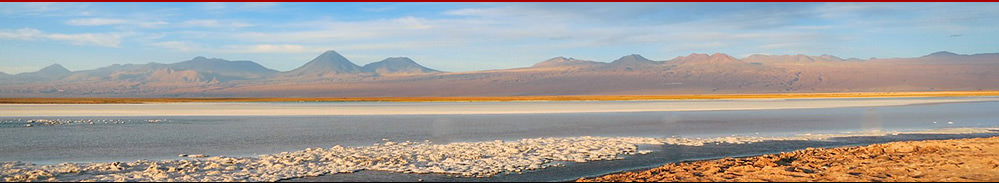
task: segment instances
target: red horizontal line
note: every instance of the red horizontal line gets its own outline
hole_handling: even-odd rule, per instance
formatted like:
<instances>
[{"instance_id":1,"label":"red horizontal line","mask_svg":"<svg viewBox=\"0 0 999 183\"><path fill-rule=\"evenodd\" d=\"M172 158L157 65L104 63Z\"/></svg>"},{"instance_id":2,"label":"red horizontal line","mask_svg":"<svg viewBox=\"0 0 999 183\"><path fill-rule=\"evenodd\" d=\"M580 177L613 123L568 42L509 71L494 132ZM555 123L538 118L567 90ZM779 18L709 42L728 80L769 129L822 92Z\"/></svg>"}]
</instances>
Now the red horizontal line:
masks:
<instances>
[{"instance_id":1,"label":"red horizontal line","mask_svg":"<svg viewBox=\"0 0 999 183\"><path fill-rule=\"evenodd\" d=\"M257 0L240 0L236 1L230 0L204 1L182 0L152 1L129 1L125 0L117 1L88 1L66 0L49 0L47 1L4 1L7 2L999 2L999 1L977 0L944 1L916 0L900 0L896 1L888 0L870 1L848 0L844 1L812 0L799 0L777 1L770 0L762 1L750 1L720 0L698 1L637 1L633 0L621 1L593 0L572 1L564 0L551 0L541 1L505 0L476 1L462 0L435 0L431 1L409 0L385 1L302 1L298 0L294 1L279 1Z\"/></svg>"}]
</instances>

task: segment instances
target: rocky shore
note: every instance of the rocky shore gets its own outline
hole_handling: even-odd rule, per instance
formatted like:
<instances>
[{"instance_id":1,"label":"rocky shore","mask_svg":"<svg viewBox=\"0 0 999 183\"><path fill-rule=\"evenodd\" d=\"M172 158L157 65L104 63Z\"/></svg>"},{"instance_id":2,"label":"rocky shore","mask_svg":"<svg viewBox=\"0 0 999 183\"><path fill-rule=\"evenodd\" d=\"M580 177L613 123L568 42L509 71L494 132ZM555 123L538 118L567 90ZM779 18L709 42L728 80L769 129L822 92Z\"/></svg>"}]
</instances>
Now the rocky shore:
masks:
<instances>
[{"instance_id":1,"label":"rocky shore","mask_svg":"<svg viewBox=\"0 0 999 183\"><path fill-rule=\"evenodd\" d=\"M663 166L643 171L612 174L589 179L581 178L578 182L659 182L692 181L716 182L727 181L893 181L999 181L999 137L898 142L854 147L830 148L812 148L784 153L743 158L727 158L715 160L667 164Z\"/></svg>"}]
</instances>

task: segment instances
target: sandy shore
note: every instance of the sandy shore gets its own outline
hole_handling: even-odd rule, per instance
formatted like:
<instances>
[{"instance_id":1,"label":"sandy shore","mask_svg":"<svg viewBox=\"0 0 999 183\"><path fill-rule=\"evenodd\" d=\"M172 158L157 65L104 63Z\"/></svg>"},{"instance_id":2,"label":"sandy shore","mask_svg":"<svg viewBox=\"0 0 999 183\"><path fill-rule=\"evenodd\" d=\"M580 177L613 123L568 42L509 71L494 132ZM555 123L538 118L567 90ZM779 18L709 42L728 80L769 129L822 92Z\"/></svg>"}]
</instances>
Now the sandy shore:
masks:
<instances>
[{"instance_id":1,"label":"sandy shore","mask_svg":"<svg viewBox=\"0 0 999 183\"><path fill-rule=\"evenodd\" d=\"M577 101L525 102L508 102L502 103L480 102L412 103L166 103L130 104L0 104L0 117L51 116L285 116L308 115L415 115L438 114L512 114L557 113L622 112L687 111L728 110L796 109L852 107L894 106L939 103L999 101L999 98L989 97L956 97L954 98L882 98L860 99L750 99L704 100L648 101L603 101L597 102Z\"/></svg>"},{"instance_id":2,"label":"sandy shore","mask_svg":"<svg viewBox=\"0 0 999 183\"><path fill-rule=\"evenodd\" d=\"M583 182L629 182L724 181L856 181L999 181L999 137L898 142L855 147L831 148L814 148L777 154L743 158L728 158L716 160L670 164L644 171L613 174L590 179L578 179Z\"/></svg>"}]
</instances>

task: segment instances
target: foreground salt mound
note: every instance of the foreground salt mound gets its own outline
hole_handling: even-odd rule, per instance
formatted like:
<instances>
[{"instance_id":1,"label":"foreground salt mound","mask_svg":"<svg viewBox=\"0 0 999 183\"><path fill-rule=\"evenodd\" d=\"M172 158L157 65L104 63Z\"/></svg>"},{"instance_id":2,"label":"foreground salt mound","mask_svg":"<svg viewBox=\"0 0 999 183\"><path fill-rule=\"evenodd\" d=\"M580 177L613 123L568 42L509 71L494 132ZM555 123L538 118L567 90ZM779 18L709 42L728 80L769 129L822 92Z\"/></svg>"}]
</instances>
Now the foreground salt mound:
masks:
<instances>
[{"instance_id":1,"label":"foreground salt mound","mask_svg":"<svg viewBox=\"0 0 999 183\"><path fill-rule=\"evenodd\" d=\"M499 141L466 143L434 144L427 142L388 142L371 146L357 147L308 148L302 151L280 153L255 157L214 157L195 159L156 161L146 161L80 164L65 163L56 165L37 166L20 162L4 162L0 169L5 181L274 181L290 178L367 170L377 170L410 173L440 173L482 177L489 176L504 172L517 172L559 165L551 161L575 161L579 162L614 159L623 154L632 154L637 152L637 144L654 144L660 142L653 138L636 138L576 137L574 138L548 138L528 139L512 142Z\"/></svg>"},{"instance_id":2,"label":"foreground salt mound","mask_svg":"<svg viewBox=\"0 0 999 183\"><path fill-rule=\"evenodd\" d=\"M18 181L275 181L292 178L369 170L376 170L407 173L437 173L476 177L487 177L502 173L512 173L557 166L566 161L580 162L619 159L621 155L647 153L638 151L637 144L667 144L697 146L713 143L750 143L771 140L821 140L839 136L829 135L810 135L790 137L736 137L694 138L600 137L538 138L507 142L502 141L435 144L428 142L387 142L370 146L354 147L310 148L300 151L280 153L255 157L183 156L191 159L156 161L139 160L134 162L84 163L79 164L67 163L40 166L21 162L0 162L0 177L9 182ZM984 133L995 132L990 129L956 129L945 133ZM886 135L889 133L853 134L855 135Z\"/></svg>"}]
</instances>

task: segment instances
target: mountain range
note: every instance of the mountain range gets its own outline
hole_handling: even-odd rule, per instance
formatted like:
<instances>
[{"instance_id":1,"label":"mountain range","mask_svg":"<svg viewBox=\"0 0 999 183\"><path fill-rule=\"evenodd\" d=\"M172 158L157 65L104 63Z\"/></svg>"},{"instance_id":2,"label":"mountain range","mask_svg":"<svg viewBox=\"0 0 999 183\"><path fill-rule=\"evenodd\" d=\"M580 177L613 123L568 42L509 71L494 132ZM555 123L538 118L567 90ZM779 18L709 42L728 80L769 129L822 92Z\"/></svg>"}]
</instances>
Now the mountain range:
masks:
<instances>
[{"instance_id":1,"label":"mountain range","mask_svg":"<svg viewBox=\"0 0 999 183\"><path fill-rule=\"evenodd\" d=\"M283 72L267 68L252 61L232 61L216 58L196 57L190 60L169 64L160 63L112 65L91 70L71 71L57 64L46 67L38 71L11 75L0 71L0 97L406 97L429 96L516 96L539 95L645 95L747 93L925 91L954 90L999 90L999 54L993 53L964 55L947 52L938 52L915 58L897 58L845 59L830 55L751 55L740 59L722 53L706 54L695 53L659 61L649 59L637 54L626 55L609 62L601 62L565 57L555 57L524 68L461 72L445 72L425 67L406 57L392 57L362 66L355 64L335 51L327 51L298 68Z\"/></svg>"}]
</instances>

